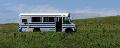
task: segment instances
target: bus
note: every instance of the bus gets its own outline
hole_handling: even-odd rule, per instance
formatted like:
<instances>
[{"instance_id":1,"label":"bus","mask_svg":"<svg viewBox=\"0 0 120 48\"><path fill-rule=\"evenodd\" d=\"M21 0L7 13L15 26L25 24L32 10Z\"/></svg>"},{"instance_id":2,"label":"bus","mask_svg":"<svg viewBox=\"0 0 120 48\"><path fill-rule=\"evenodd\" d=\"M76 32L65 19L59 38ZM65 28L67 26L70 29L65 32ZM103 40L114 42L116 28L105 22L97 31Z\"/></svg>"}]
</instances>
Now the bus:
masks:
<instances>
[{"instance_id":1,"label":"bus","mask_svg":"<svg viewBox=\"0 0 120 48\"><path fill-rule=\"evenodd\" d=\"M73 23L72 22L70 17L70 13L20 13L19 16L19 32L75 32L76 30L76 25Z\"/></svg>"}]
</instances>

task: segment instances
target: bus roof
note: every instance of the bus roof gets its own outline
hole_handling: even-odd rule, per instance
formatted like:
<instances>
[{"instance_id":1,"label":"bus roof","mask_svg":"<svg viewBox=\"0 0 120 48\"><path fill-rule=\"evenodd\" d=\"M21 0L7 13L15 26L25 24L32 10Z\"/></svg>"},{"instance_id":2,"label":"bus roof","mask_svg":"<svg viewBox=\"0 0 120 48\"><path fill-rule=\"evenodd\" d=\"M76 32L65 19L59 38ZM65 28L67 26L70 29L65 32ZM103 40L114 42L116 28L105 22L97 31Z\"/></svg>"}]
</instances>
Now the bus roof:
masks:
<instances>
[{"instance_id":1,"label":"bus roof","mask_svg":"<svg viewBox=\"0 0 120 48\"><path fill-rule=\"evenodd\" d=\"M21 13L18 15L23 16L68 16L70 14L68 13Z\"/></svg>"}]
</instances>

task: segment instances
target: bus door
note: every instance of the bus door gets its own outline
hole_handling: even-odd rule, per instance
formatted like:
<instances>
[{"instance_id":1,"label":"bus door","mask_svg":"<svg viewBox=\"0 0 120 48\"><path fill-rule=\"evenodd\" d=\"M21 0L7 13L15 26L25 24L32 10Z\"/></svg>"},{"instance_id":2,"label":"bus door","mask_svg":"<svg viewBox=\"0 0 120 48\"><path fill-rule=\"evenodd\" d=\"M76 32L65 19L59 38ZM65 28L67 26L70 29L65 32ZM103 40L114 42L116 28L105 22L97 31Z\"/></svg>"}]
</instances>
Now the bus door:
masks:
<instances>
[{"instance_id":1,"label":"bus door","mask_svg":"<svg viewBox=\"0 0 120 48\"><path fill-rule=\"evenodd\" d=\"M56 32L61 32L62 30L62 17L56 17Z\"/></svg>"}]
</instances>

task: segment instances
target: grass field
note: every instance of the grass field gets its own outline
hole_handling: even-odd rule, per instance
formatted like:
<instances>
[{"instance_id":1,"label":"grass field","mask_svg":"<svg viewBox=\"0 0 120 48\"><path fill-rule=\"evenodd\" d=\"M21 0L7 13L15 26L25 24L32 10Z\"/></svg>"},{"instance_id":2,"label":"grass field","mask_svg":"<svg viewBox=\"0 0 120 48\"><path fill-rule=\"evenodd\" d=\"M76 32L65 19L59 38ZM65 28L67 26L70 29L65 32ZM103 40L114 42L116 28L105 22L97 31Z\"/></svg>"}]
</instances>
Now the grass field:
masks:
<instances>
[{"instance_id":1,"label":"grass field","mask_svg":"<svg viewBox=\"0 0 120 48\"><path fill-rule=\"evenodd\" d=\"M46 32L48 33L40 32L27 32L23 33L17 32L18 28L18 24L1 24L0 27L0 48L120 48L120 16L113 16L109 17L102 17L96 18L84 19L76 20L72 21L77 25L77 32L73 33L69 33L53 32Z\"/></svg>"}]
</instances>

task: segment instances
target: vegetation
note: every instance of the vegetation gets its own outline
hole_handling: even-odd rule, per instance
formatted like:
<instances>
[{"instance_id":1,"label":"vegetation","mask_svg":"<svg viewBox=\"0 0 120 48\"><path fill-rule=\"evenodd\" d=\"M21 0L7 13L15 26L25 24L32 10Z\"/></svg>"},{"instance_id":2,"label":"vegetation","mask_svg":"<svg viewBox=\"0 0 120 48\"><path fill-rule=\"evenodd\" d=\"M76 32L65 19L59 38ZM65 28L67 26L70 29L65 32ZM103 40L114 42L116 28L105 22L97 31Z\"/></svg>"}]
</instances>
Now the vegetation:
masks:
<instances>
[{"instance_id":1,"label":"vegetation","mask_svg":"<svg viewBox=\"0 0 120 48\"><path fill-rule=\"evenodd\" d=\"M97 18L85 19L75 20L72 22L76 23L77 27L77 32L73 33L69 33L53 32L46 32L48 33L40 32L27 32L23 33L17 32L18 28L18 24L1 24L0 27L0 48L119 48L120 46L120 16L113 16L109 17L105 17L99 18L101 17Z\"/></svg>"}]
</instances>

